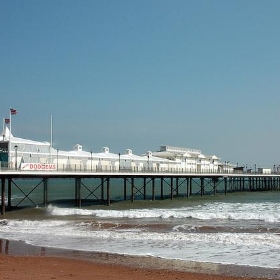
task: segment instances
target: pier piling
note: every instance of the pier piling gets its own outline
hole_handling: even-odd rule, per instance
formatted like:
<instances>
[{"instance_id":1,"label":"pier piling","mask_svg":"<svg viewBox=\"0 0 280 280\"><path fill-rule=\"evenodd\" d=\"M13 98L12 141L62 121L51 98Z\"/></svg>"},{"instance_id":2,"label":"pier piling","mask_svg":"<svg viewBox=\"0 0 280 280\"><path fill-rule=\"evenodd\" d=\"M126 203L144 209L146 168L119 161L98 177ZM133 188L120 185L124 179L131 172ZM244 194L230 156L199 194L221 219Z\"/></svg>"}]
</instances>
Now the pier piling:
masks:
<instances>
[{"instance_id":1,"label":"pier piling","mask_svg":"<svg viewBox=\"0 0 280 280\"><path fill-rule=\"evenodd\" d=\"M45 172L39 173L17 172L14 171L10 172L0 172L1 192L1 214L4 215L6 210L12 207L17 207L26 199L32 206L41 204L45 206L49 203L49 193L51 189L48 184L50 179L75 179L75 206L82 207L82 201L86 201L90 196L94 196L96 201L110 206L112 201L111 193L112 187L116 188L120 187L119 183L112 186L111 182L114 178L118 182L123 180L123 200L127 200L127 185L131 184L130 200L133 202L137 199L148 199L148 193L153 202L158 198L163 199L168 196L172 201L175 196L182 196L188 198L193 195L198 195L203 196L209 194L215 195L218 193L226 195L230 192L276 191L280 191L280 174L256 174L252 173L248 174L195 174L175 173L129 172L115 172L110 173L98 172L85 173L81 172ZM25 190L18 179L26 180L40 180L40 182L31 189ZM19 202L12 206L12 193L14 188L18 189L24 196ZM37 189L43 190L41 203L33 201L32 192L42 184L44 186ZM88 179L94 180L98 182L97 187L94 183L93 187L87 187L86 183ZM88 190L89 194L82 197L81 186ZM8 190L6 195L6 182L8 185Z\"/></svg>"}]
</instances>

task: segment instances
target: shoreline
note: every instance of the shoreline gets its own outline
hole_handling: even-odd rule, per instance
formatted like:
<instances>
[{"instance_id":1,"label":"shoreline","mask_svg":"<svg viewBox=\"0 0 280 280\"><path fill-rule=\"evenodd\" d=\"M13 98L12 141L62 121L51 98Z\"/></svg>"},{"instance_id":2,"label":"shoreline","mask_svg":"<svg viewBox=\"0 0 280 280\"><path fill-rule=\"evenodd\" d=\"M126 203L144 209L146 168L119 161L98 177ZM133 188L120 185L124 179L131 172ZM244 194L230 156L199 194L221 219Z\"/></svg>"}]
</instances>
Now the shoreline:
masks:
<instances>
[{"instance_id":1,"label":"shoreline","mask_svg":"<svg viewBox=\"0 0 280 280\"><path fill-rule=\"evenodd\" d=\"M12 271L8 279L12 279L12 272L16 267L20 267L20 263L24 263L28 268L28 261L37 263L41 263L38 273L42 273L42 267L49 262L54 262L60 265L69 265L75 268L77 262L82 263L86 268L91 270L91 265L93 270L97 272L97 268L105 271L111 269L119 271L123 277L122 273L127 270L145 274L148 270L150 275L161 275L161 279L182 279L174 277L183 275L189 279L276 279L280 279L280 269L222 264L206 263L188 261L164 259L153 257L120 255L107 253L80 251L62 249L45 247L40 247L27 244L22 241L13 241L0 239L0 256L1 260L0 265L1 270L6 271L1 266L7 267L10 262ZM164 278L162 273L166 273L169 277ZM139 274L135 279L141 279ZM48 279L61 279L59 278L45 278ZM200 278L192 278L194 275ZM152 277L142 279L152 279ZM106 278L97 278L101 280ZM84 276L84 280L88 279ZM32 271L35 269L32 266Z\"/></svg>"}]
</instances>

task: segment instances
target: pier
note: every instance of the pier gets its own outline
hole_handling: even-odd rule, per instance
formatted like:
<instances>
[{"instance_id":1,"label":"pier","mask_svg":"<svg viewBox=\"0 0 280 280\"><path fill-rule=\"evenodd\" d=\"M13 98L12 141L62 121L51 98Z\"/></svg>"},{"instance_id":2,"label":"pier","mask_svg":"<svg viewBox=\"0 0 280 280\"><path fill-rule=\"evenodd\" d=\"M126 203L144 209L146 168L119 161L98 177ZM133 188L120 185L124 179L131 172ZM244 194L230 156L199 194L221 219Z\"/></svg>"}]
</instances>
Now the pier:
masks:
<instances>
[{"instance_id":1,"label":"pier","mask_svg":"<svg viewBox=\"0 0 280 280\"><path fill-rule=\"evenodd\" d=\"M99 204L108 206L118 201L161 200L182 197L188 198L192 196L219 195L225 195L231 192L246 192L280 190L280 166L274 165L273 169L248 165L231 164L228 160L222 162L220 158L213 154L209 155L203 154L200 149L195 149L165 145L161 146L157 152L148 151L140 155L133 154L132 149L126 149L124 153L111 153L109 147L102 147L101 152L84 151L81 144L76 144L70 152L56 149L47 141L42 142L14 137L6 125L2 133L2 141L0 138L0 194L1 214L22 207L46 206L50 204L63 204L67 207L84 207Z\"/></svg>"},{"instance_id":2,"label":"pier","mask_svg":"<svg viewBox=\"0 0 280 280\"><path fill-rule=\"evenodd\" d=\"M112 202L112 197L111 192L117 186L112 186L111 181L118 180L118 188L121 187L120 191L123 195L121 200L129 200L133 202L136 200L143 200L172 199L176 197L189 197L195 195L203 196L208 195L225 194L235 192L274 191L280 191L280 174L238 173L217 173L155 172L151 171L141 172L134 172L122 170L112 172L48 171L22 171L9 170L0 172L1 187L1 215L4 215L6 211L21 206L23 202L27 200L33 207L39 204L34 202L31 196L35 190L40 192L41 196L41 200L40 205L47 206L51 201L49 198L49 181L55 179L65 179L72 180L74 184L73 206L78 207L82 207L91 203L96 203L110 206ZM12 203L12 197L13 193L16 189L24 196L15 204ZM20 183L26 180L35 180L36 184L30 189ZM91 184L93 180L96 184Z\"/></svg>"}]
</instances>

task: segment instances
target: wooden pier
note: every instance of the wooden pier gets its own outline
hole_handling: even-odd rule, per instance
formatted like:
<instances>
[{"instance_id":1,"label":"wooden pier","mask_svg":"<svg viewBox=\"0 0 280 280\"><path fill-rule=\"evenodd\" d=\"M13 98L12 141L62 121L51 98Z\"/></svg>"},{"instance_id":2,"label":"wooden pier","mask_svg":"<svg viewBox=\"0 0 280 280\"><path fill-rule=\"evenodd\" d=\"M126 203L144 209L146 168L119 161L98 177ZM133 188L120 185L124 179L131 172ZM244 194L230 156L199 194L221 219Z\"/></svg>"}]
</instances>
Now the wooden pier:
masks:
<instances>
[{"instance_id":1,"label":"wooden pier","mask_svg":"<svg viewBox=\"0 0 280 280\"><path fill-rule=\"evenodd\" d=\"M145 200L170 199L181 196L188 197L195 195L203 196L208 195L226 194L231 192L276 191L280 191L280 174L236 173L181 173L139 172L127 172L123 171L113 172L69 172L65 171L61 172L48 171L44 172L38 171L0 171L1 189L1 214L4 215L6 210L19 206L24 200L28 200L33 206L37 205L30 197L34 190L40 189L42 196L42 205L46 206L52 201L49 201L49 180L54 179L74 179L75 194L73 198L75 207L81 207L92 198L96 202L110 206L112 201L111 193L113 186L111 186L111 181L117 179L121 181L123 196L123 200L130 200L132 203L136 198ZM26 191L24 186L20 186L15 182L18 180L37 180L40 182L30 190ZM12 205L12 195L15 188L23 194L23 198L16 205ZM87 179L98 180L97 186L87 185ZM87 194L82 197L82 189L86 190ZM149 195L146 194L149 190Z\"/></svg>"}]
</instances>

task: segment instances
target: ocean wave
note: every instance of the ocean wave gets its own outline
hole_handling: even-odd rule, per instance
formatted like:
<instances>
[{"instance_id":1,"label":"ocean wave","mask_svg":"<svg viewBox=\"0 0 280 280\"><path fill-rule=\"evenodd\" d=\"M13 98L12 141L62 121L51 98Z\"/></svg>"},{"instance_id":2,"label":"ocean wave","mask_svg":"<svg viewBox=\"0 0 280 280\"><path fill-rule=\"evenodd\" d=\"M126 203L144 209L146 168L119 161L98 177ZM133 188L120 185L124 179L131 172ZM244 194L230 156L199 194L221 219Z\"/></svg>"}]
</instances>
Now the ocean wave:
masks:
<instances>
[{"instance_id":1,"label":"ocean wave","mask_svg":"<svg viewBox=\"0 0 280 280\"><path fill-rule=\"evenodd\" d=\"M177 225L172 228L175 232L196 233L219 233L217 232L226 233L253 233L251 234L258 233L273 233L280 234L280 228L277 226L273 227L257 226L253 227L250 225L246 226L242 225L243 226L231 225L226 226L214 225L197 225L184 224L180 225Z\"/></svg>"},{"instance_id":2,"label":"ocean wave","mask_svg":"<svg viewBox=\"0 0 280 280\"><path fill-rule=\"evenodd\" d=\"M126 240L129 242L141 242L145 240L148 242L160 242L159 244L166 244L166 246L173 246L175 243L180 244L181 242L207 244L221 244L243 246L256 246L261 247L265 246L280 249L280 235L273 233L263 233L233 232L188 232L188 233L176 230L169 232L152 232L144 230L140 228L106 228L96 229L91 227L90 224L87 225L83 222L52 221L48 220L37 221L25 220L3 220L5 221L0 223L0 237L4 238L6 233L13 238L25 240L42 240L46 239L55 240L67 240L72 238L76 238L81 241L86 238L89 243L98 240Z\"/></svg>"},{"instance_id":3,"label":"ocean wave","mask_svg":"<svg viewBox=\"0 0 280 280\"><path fill-rule=\"evenodd\" d=\"M238 203L209 203L207 204L187 207L163 209L154 208L148 209L109 210L94 210L75 208L61 208L54 206L48 206L47 211L51 216L69 216L74 215L89 216L101 218L118 218L141 219L153 218L170 219L170 218L181 219L216 220L255 220L264 221L270 223L275 223L280 222L280 203L244 203L246 204Z\"/></svg>"}]
</instances>

